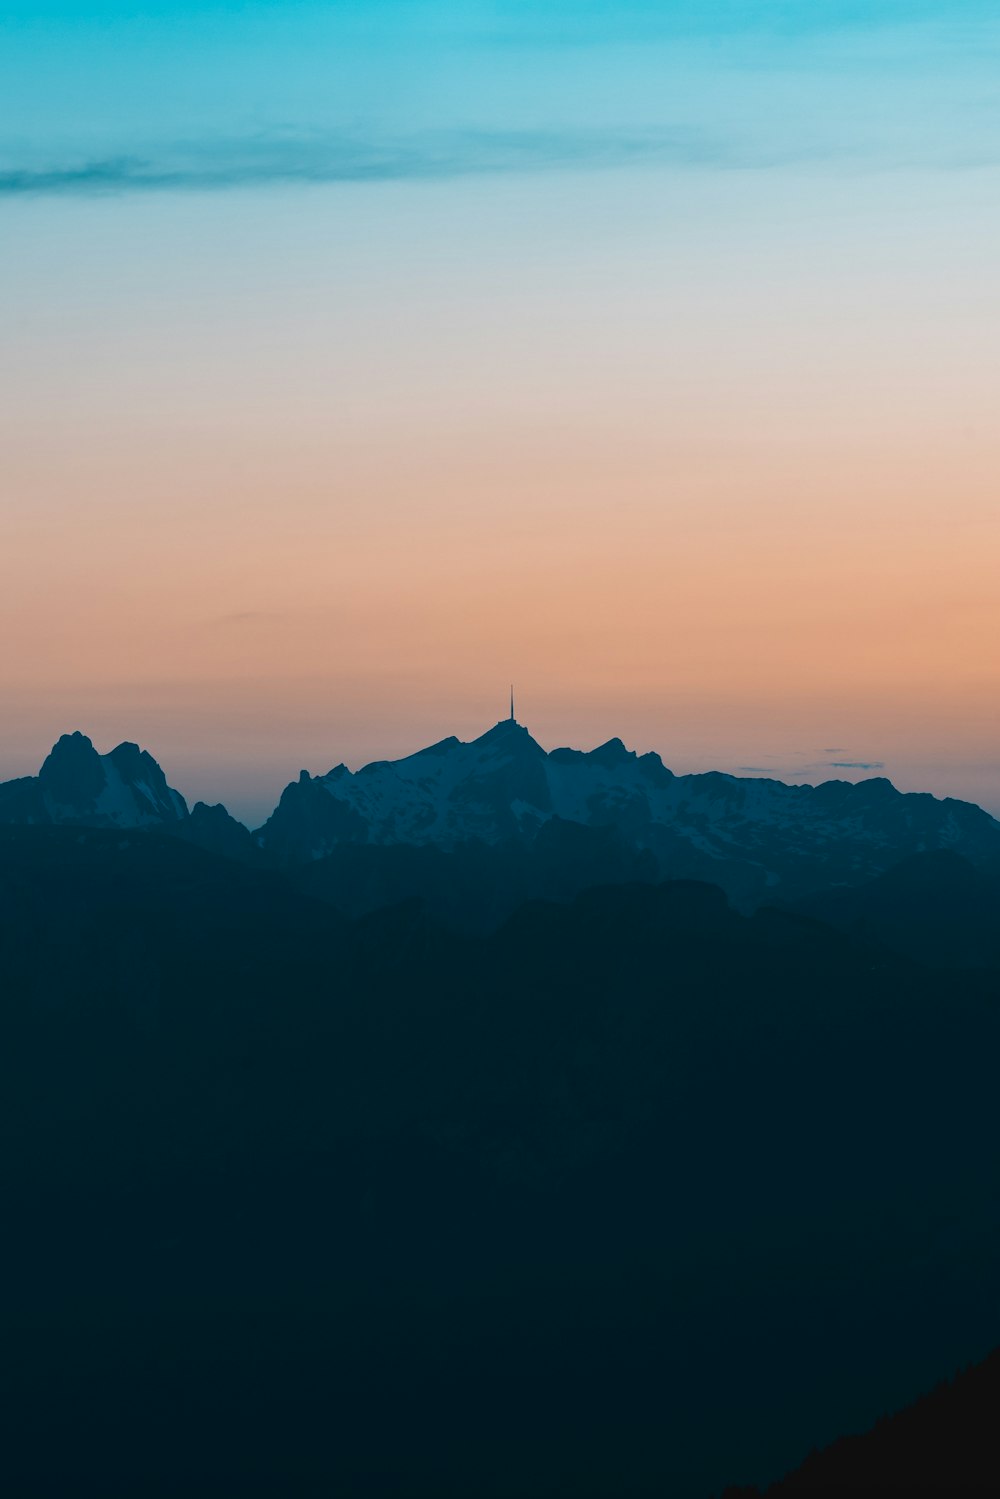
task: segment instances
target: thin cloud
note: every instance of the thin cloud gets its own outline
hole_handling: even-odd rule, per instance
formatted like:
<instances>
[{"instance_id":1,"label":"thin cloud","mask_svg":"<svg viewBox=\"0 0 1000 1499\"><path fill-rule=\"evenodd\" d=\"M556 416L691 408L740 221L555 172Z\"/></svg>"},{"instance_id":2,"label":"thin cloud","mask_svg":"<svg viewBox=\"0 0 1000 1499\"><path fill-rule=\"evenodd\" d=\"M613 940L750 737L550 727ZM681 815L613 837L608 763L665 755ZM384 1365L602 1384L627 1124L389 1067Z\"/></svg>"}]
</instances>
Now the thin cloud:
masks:
<instances>
[{"instance_id":1,"label":"thin cloud","mask_svg":"<svg viewBox=\"0 0 1000 1499\"><path fill-rule=\"evenodd\" d=\"M852 171L919 165L953 169L982 167L995 161L997 152L990 146L970 155L945 148L940 154L874 151L863 158L845 147L801 140L776 142L730 137L699 128L577 128L429 131L398 139L345 132L301 132L293 128L240 137L160 143L141 154L112 154L83 158L0 164L0 199L36 196L92 196L187 191L215 192L265 186L440 181L464 177L543 173L555 171L602 171L642 167L764 171L808 163L834 170L838 162Z\"/></svg>"},{"instance_id":2,"label":"thin cloud","mask_svg":"<svg viewBox=\"0 0 1000 1499\"><path fill-rule=\"evenodd\" d=\"M783 760L769 766L753 765L737 765L734 773L745 775L762 775L777 779L790 778L797 780L804 776L823 775L830 770L868 772L885 770L885 762L850 759L805 760L803 755L801 763L791 764ZM804 752L788 752L793 756L802 756ZM827 754L839 752L826 750Z\"/></svg>"},{"instance_id":3,"label":"thin cloud","mask_svg":"<svg viewBox=\"0 0 1000 1499\"><path fill-rule=\"evenodd\" d=\"M395 141L340 134L281 134L208 143L181 143L137 155L120 155L0 169L0 196L86 195L187 190L215 191L265 185L440 180L471 175L491 175L558 170L601 170L648 164L687 166L740 163L725 146L694 130L554 130L437 132Z\"/></svg>"}]
</instances>

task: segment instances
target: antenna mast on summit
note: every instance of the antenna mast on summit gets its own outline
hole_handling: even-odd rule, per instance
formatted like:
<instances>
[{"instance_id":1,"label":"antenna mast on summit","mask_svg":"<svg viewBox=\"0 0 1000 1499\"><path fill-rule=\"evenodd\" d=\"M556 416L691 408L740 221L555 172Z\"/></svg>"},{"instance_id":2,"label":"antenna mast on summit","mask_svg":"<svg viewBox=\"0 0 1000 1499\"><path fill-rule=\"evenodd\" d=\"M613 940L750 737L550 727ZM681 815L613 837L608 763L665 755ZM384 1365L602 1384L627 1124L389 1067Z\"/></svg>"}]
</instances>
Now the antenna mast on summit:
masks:
<instances>
[{"instance_id":1,"label":"antenna mast on summit","mask_svg":"<svg viewBox=\"0 0 1000 1499\"><path fill-rule=\"evenodd\" d=\"M511 684L510 695L510 721L515 722L514 703L514 693L513 684Z\"/></svg>"}]
</instances>

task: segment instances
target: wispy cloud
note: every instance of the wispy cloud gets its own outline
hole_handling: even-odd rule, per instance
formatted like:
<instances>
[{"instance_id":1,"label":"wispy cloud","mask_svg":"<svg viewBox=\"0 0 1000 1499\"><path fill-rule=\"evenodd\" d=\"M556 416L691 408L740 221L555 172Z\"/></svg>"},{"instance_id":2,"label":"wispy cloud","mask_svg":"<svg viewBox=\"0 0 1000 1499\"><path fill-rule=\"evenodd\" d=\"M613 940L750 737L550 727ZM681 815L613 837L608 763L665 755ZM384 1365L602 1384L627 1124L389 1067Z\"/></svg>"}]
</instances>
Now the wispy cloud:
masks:
<instances>
[{"instance_id":1,"label":"wispy cloud","mask_svg":"<svg viewBox=\"0 0 1000 1499\"><path fill-rule=\"evenodd\" d=\"M336 133L286 133L202 143L183 143L155 148L141 155L123 155L0 166L0 196L99 194L180 190L212 191L273 184L348 183L445 179L471 175L570 170L596 170L657 163L684 166L712 164L740 165L738 154L699 131L616 128L611 130L569 129L504 131L476 130L425 133L404 139L372 138Z\"/></svg>"},{"instance_id":2,"label":"wispy cloud","mask_svg":"<svg viewBox=\"0 0 1000 1499\"><path fill-rule=\"evenodd\" d=\"M812 169L866 171L908 167L968 170L995 164L1000 152L988 132L972 150L954 143L888 144L873 138L860 145L836 139L793 137L767 130L731 132L708 126L635 127L616 125L601 128L493 129L431 130L400 136L280 128L250 135L163 141L137 152L97 154L79 158L35 154L17 160L0 152L0 199L32 196L137 194L177 191L214 192L263 186L438 181L467 177L571 171L588 172L647 167L757 171L811 165Z\"/></svg>"},{"instance_id":3,"label":"wispy cloud","mask_svg":"<svg viewBox=\"0 0 1000 1499\"><path fill-rule=\"evenodd\" d=\"M880 760L838 759L809 760L806 752L792 751L783 756L776 756L775 762L768 766L750 764L738 765L734 768L734 773L740 775L759 775L779 779L792 779L797 781L806 776L821 777L831 770L842 771L869 772L883 771L886 763ZM842 754L844 751L826 750L825 754Z\"/></svg>"}]
</instances>

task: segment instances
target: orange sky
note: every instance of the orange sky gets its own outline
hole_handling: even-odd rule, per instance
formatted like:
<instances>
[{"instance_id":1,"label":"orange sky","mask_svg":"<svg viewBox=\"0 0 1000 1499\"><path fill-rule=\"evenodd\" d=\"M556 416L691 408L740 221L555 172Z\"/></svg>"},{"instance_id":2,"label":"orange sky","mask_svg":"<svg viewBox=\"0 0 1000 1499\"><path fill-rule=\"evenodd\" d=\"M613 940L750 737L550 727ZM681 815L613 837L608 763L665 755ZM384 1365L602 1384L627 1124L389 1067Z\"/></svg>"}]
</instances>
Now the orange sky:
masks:
<instances>
[{"instance_id":1,"label":"orange sky","mask_svg":"<svg viewBox=\"0 0 1000 1499\"><path fill-rule=\"evenodd\" d=\"M259 196L16 205L7 244L32 310L15 325L2 420L5 536L0 568L1 777L34 770L57 732L81 727L104 748L126 736L144 742L188 797L221 798L254 821L295 773L406 752L449 732L472 736L500 715L513 676L522 718L543 743L591 745L616 734L679 770L755 766L789 778L828 779L833 761L881 762L899 786L969 796L1000 812L999 439L994 420L996 176L849 181L692 174L680 181L639 172L601 179L350 188L307 194L287 220ZM60 281L59 248L70 234L86 277Z\"/></svg>"}]
</instances>

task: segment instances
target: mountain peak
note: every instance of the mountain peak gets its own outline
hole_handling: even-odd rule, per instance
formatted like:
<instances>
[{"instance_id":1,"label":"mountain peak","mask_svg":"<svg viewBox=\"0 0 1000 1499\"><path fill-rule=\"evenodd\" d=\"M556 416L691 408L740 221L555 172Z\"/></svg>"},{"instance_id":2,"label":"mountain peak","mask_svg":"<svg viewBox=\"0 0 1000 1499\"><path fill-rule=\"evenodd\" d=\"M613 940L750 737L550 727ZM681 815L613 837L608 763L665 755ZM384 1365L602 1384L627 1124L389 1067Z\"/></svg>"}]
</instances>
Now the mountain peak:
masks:
<instances>
[{"instance_id":1,"label":"mountain peak","mask_svg":"<svg viewBox=\"0 0 1000 1499\"><path fill-rule=\"evenodd\" d=\"M60 736L42 765L38 779L40 787L56 803L71 806L81 806L94 802L105 785L105 774L101 759L89 737L78 731Z\"/></svg>"},{"instance_id":2,"label":"mountain peak","mask_svg":"<svg viewBox=\"0 0 1000 1499\"><path fill-rule=\"evenodd\" d=\"M471 742L478 745L499 745L522 749L528 748L541 755L545 753L526 728L515 720L509 717L501 720L483 734Z\"/></svg>"},{"instance_id":3,"label":"mountain peak","mask_svg":"<svg viewBox=\"0 0 1000 1499\"><path fill-rule=\"evenodd\" d=\"M637 758L635 752L628 749L620 738L614 737L590 752L588 758L595 763L610 767L624 764Z\"/></svg>"},{"instance_id":4,"label":"mountain peak","mask_svg":"<svg viewBox=\"0 0 1000 1499\"><path fill-rule=\"evenodd\" d=\"M16 795L8 790L6 821L120 828L173 825L189 816L185 800L169 786L161 768L150 754L131 741L122 743L106 755L100 755L89 736L77 731L60 736L45 760L37 777L20 781Z\"/></svg>"},{"instance_id":5,"label":"mountain peak","mask_svg":"<svg viewBox=\"0 0 1000 1499\"><path fill-rule=\"evenodd\" d=\"M78 730L60 735L42 766L43 773L46 767L55 764L67 763L71 760L81 761L97 753L92 741L88 736Z\"/></svg>"}]
</instances>

